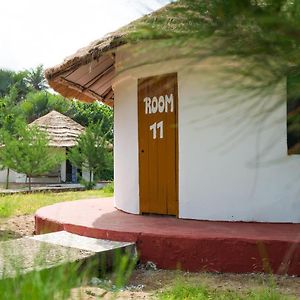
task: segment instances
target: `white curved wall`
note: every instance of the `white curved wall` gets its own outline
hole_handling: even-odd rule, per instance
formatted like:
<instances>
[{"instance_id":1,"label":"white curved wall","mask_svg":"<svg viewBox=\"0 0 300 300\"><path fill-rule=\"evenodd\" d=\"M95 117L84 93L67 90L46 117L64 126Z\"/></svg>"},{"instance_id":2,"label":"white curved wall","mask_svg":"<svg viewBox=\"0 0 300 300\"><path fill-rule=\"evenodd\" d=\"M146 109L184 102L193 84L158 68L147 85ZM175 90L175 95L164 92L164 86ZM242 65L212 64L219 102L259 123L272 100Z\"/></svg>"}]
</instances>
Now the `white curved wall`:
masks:
<instances>
[{"instance_id":1,"label":"white curved wall","mask_svg":"<svg viewBox=\"0 0 300 300\"><path fill-rule=\"evenodd\" d=\"M118 208L131 213L139 213L138 161L138 143L137 110L137 93L136 80L125 77L118 81L114 89L115 94L114 111L114 170L115 204Z\"/></svg>"},{"instance_id":2,"label":"white curved wall","mask_svg":"<svg viewBox=\"0 0 300 300\"><path fill-rule=\"evenodd\" d=\"M220 87L222 81L216 77L215 62L207 61L188 66L186 60L179 60L142 66L125 70L118 75L114 83L115 99L115 203L118 208L131 213L139 213L138 160L137 85L137 78L178 71L179 103L179 218L211 220L276 222L300 222L300 186L299 182L300 156L287 156L285 82L281 84L266 97L259 97L250 93L227 91ZM129 65L126 50L121 49L117 54L117 70ZM278 104L272 113L266 112L275 100ZM133 64L138 64L136 57Z\"/></svg>"}]
</instances>

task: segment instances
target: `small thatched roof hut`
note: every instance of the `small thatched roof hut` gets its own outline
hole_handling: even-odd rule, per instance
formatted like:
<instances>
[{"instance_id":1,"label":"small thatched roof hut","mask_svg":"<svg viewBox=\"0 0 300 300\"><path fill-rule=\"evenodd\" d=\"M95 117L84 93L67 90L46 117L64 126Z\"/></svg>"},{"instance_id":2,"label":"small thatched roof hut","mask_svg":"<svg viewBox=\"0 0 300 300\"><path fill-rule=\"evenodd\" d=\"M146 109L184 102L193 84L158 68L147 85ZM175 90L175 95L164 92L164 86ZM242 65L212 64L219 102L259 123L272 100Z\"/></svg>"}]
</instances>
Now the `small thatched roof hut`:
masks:
<instances>
[{"instance_id":1,"label":"small thatched roof hut","mask_svg":"<svg viewBox=\"0 0 300 300\"><path fill-rule=\"evenodd\" d=\"M59 147L72 147L76 145L77 138L83 133L84 127L70 118L54 110L49 113L37 119L29 124L29 126L36 125L42 130L46 131L48 133L50 141L48 146Z\"/></svg>"}]
</instances>

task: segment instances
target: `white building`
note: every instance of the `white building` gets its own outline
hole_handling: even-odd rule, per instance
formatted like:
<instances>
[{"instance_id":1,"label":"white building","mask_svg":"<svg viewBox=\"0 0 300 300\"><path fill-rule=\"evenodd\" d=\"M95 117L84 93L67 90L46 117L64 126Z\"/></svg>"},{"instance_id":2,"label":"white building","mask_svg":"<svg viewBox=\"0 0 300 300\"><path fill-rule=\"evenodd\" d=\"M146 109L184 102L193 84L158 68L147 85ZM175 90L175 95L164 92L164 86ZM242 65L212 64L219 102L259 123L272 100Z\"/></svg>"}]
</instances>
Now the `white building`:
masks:
<instances>
[{"instance_id":1,"label":"white building","mask_svg":"<svg viewBox=\"0 0 300 300\"><path fill-rule=\"evenodd\" d=\"M132 214L152 213L174 215L181 218L205 220L276 222L300 222L299 180L300 156L288 155L287 142L287 133L286 84L285 80L272 91L263 96L242 92L234 87L225 89L221 77L217 76L224 61L213 59L199 60L173 58L178 50L156 47L155 42L127 45L121 30L82 49L67 59L60 65L45 71L51 87L66 97L76 98L85 101L99 100L114 107L115 121L114 125L115 199L115 206L119 209ZM269 110L275 100L278 104L275 109Z\"/></svg>"}]
</instances>

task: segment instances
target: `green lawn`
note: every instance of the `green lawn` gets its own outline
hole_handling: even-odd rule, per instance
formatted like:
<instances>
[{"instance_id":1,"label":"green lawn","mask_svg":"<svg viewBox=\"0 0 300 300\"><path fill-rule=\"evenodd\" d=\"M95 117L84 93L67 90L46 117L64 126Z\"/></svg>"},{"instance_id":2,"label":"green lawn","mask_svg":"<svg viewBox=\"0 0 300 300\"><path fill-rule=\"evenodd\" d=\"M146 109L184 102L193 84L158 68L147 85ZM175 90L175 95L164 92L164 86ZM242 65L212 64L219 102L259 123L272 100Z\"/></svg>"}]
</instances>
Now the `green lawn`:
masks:
<instances>
[{"instance_id":1,"label":"green lawn","mask_svg":"<svg viewBox=\"0 0 300 300\"><path fill-rule=\"evenodd\" d=\"M20 194L8 195L0 196L0 218L6 218L19 215L25 215L32 214L41 207L53 204L60 202L78 200L87 198L110 197L114 194L100 190L91 190L89 191L63 192L59 193L46 192L27 194Z\"/></svg>"}]
</instances>

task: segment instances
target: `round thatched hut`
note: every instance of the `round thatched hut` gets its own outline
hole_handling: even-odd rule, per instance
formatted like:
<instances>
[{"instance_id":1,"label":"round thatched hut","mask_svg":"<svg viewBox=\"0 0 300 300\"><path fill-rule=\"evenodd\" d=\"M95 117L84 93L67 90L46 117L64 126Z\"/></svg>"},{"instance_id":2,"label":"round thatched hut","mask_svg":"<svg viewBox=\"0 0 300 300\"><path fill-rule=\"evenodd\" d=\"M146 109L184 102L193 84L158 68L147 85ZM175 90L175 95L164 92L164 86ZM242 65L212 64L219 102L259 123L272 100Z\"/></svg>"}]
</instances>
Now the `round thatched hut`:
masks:
<instances>
[{"instance_id":1,"label":"round thatched hut","mask_svg":"<svg viewBox=\"0 0 300 300\"><path fill-rule=\"evenodd\" d=\"M135 29L135 21L128 26L79 50L61 64L46 71L46 76L52 88L66 97L75 98L88 102L99 100L114 107L114 123L115 203L116 207L129 213L138 214L149 213L175 215L180 218L208 220L275 222L300 222L299 187L299 175L300 157L296 155L289 155L287 137L286 83L284 79L274 90L266 90L263 96L252 94L251 90L239 90L236 84L229 90L223 88L222 77L217 76L225 59L210 58L194 59L186 56L186 49L160 44L160 40L129 43L126 38L131 29ZM161 10L142 19L150 23L168 17L169 5ZM275 109L270 103L278 103ZM250 107L255 109L250 113ZM264 121L259 121L257 115Z\"/></svg>"},{"instance_id":2,"label":"round thatched hut","mask_svg":"<svg viewBox=\"0 0 300 300\"><path fill-rule=\"evenodd\" d=\"M49 144L50 147L67 148L72 147L76 145L78 137L84 132L84 127L70 118L54 110L45 115L37 119L28 125L31 126L36 125L42 130L46 131L50 139Z\"/></svg>"},{"instance_id":3,"label":"round thatched hut","mask_svg":"<svg viewBox=\"0 0 300 300\"><path fill-rule=\"evenodd\" d=\"M58 169L37 178L33 178L32 181L36 183L57 183L68 182L77 183L77 170L67 159L67 155L68 149L76 145L78 137L83 133L85 128L81 125L70 118L54 110L30 123L29 126L35 125L48 134L49 138L49 147L54 148L59 151L63 152L66 158L62 163ZM24 174L20 174L11 170L10 175L10 182L17 183L22 183L26 180L26 176ZM6 174L6 170L0 171L0 182L5 182ZM85 177L85 172L81 175Z\"/></svg>"},{"instance_id":4,"label":"round thatched hut","mask_svg":"<svg viewBox=\"0 0 300 300\"><path fill-rule=\"evenodd\" d=\"M52 111L29 124L29 126L37 126L48 134L49 138L49 147L58 148L63 152L66 157L68 149L75 146L77 142L78 137L83 133L84 127L70 118L54 110ZM60 169L49 173L46 175L36 180L43 181L52 182L54 178L54 180L60 182L77 182L77 171L76 167L72 166L70 162L67 159L61 164Z\"/></svg>"}]
</instances>

